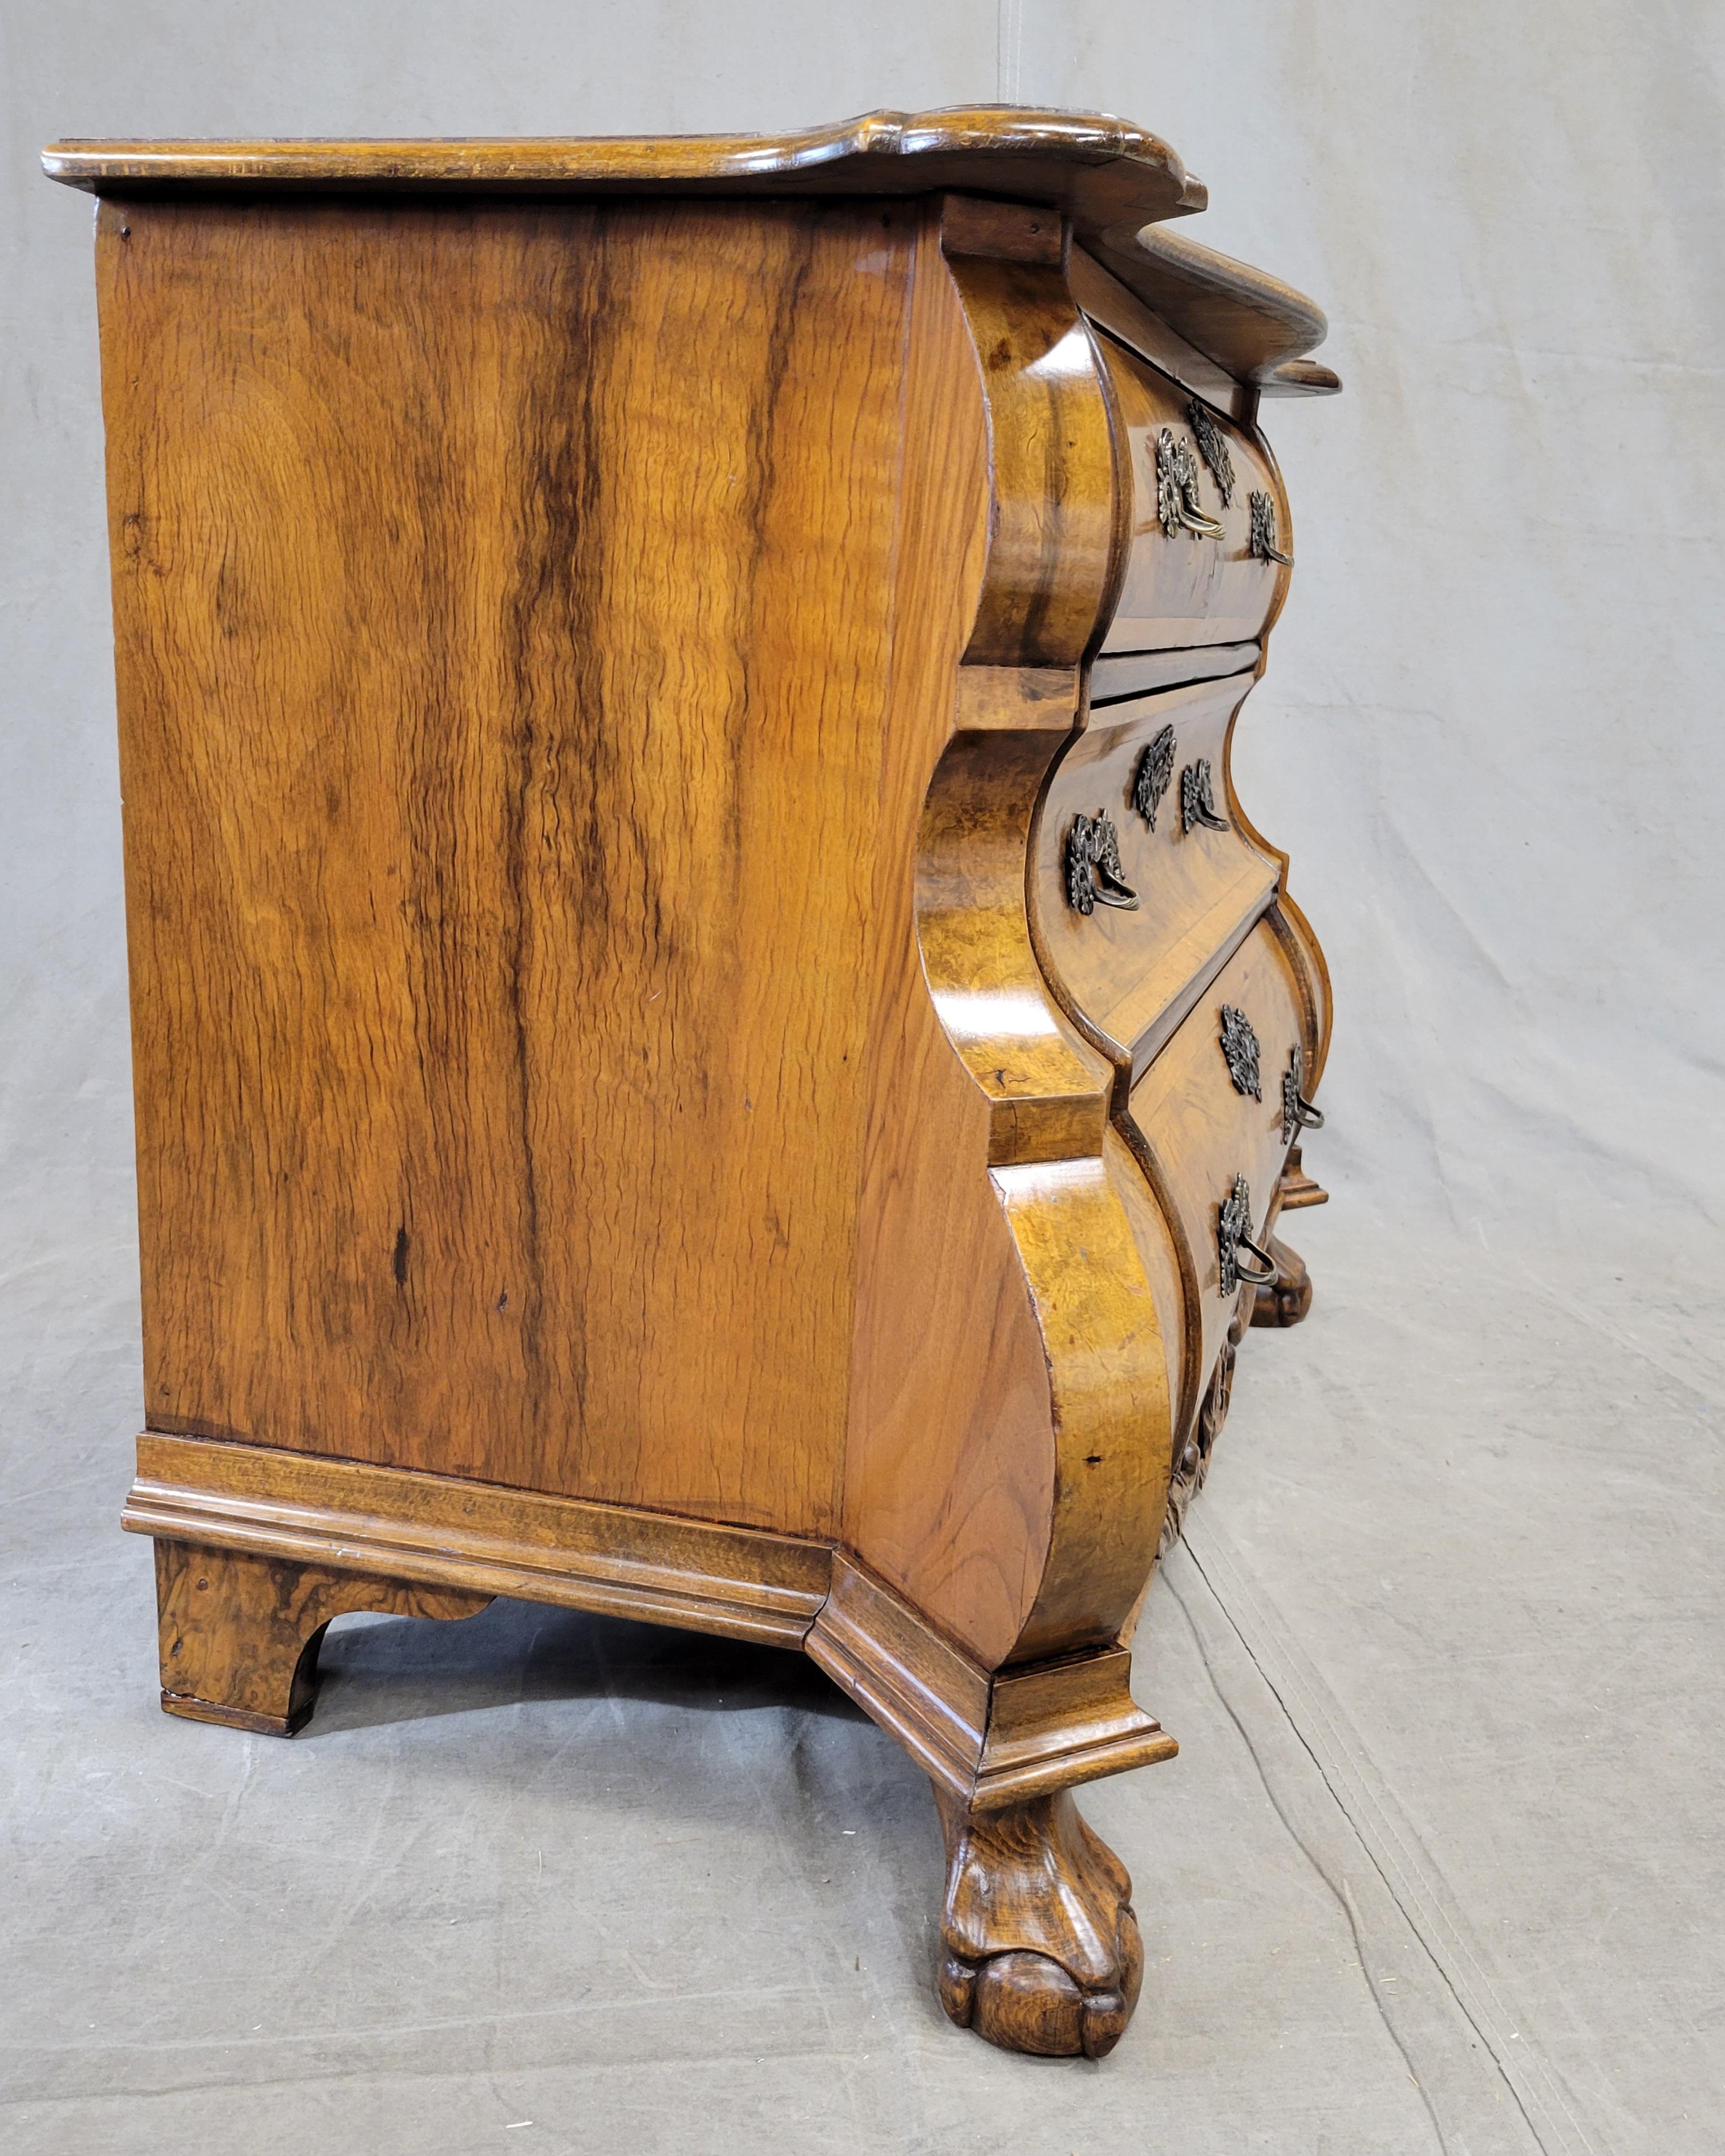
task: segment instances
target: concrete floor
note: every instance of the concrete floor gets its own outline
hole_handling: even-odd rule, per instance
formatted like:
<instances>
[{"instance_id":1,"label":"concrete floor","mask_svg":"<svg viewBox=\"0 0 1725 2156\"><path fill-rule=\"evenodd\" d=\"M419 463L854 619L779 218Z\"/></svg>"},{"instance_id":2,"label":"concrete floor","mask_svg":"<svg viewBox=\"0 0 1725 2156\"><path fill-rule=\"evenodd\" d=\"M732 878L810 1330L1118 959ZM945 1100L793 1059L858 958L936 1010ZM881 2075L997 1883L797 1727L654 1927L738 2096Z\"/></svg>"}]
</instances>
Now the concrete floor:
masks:
<instances>
[{"instance_id":1,"label":"concrete floor","mask_svg":"<svg viewBox=\"0 0 1725 2156\"><path fill-rule=\"evenodd\" d=\"M1300 1224L1320 1301L1299 1332L1249 1336L1232 1418L1190 1534L1153 1592L1139 1640L1136 1690L1183 1745L1178 1761L1092 1788L1084 1809L1131 1868L1149 1958L1143 2003L1122 2047L1101 2065L1012 2059L946 2025L930 1989L941 1849L927 1782L809 1663L776 1652L501 1602L465 1625L352 1617L331 1630L318 1715L292 1743L169 1720L156 1708L148 1545L116 1531L138 1394L129 1247L80 1252L8 1281L5 1836L0 2148L27 2154L477 2156L477 2152L1012 2152L1012 2156L1240 2156L1245 2150L1377 2156L1712 2156L1725 2139L1725 1852L1713 1792L1722 1707L1722 1345L1716 1320L1672 1307L1651 1235L1630 1248L1625 1224L1525 1255L1426 1240L1392 1281L1375 1234L1336 1208Z\"/></svg>"}]
</instances>

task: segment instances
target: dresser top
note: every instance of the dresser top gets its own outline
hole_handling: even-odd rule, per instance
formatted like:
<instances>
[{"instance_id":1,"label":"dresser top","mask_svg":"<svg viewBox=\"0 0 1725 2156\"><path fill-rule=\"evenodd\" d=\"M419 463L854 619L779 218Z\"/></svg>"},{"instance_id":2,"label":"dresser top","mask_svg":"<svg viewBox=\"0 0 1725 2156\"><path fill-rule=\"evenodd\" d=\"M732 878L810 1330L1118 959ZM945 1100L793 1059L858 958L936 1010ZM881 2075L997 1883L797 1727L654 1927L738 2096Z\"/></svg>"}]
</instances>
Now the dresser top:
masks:
<instances>
[{"instance_id":1,"label":"dresser top","mask_svg":"<svg viewBox=\"0 0 1725 2156\"><path fill-rule=\"evenodd\" d=\"M1161 221L1205 208L1208 192L1162 139L1112 116L1004 106L952 108L916 114L881 110L826 127L779 135L492 138L66 141L49 145L42 162L49 177L101 195L203 196L285 190L311 193L578 196L678 194L714 196L911 195L952 189L1057 207L1070 219L1075 239L1172 327L1234 377L1289 393L1335 386L1327 370L1300 363L1327 334L1322 311L1281 281L1194 243L1153 229Z\"/></svg>"}]
</instances>

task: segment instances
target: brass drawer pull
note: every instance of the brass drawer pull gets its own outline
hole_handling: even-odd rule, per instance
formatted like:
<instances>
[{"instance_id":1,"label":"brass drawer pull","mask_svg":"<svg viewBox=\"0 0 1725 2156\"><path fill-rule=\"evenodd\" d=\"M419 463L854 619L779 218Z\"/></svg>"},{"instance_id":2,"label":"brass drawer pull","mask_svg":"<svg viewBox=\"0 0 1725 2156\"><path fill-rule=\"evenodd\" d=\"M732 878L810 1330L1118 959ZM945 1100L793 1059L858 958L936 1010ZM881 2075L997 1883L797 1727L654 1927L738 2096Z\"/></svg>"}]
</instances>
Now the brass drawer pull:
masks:
<instances>
[{"instance_id":1,"label":"brass drawer pull","mask_svg":"<svg viewBox=\"0 0 1725 2156\"><path fill-rule=\"evenodd\" d=\"M1196 826L1225 832L1231 828L1228 819L1217 813L1214 802L1211 765L1209 759L1202 757L1183 769L1181 777L1181 819L1183 831L1189 833Z\"/></svg>"},{"instance_id":2,"label":"brass drawer pull","mask_svg":"<svg viewBox=\"0 0 1725 2156\"><path fill-rule=\"evenodd\" d=\"M1268 491L1255 490L1250 494L1250 551L1255 558L1291 567L1293 558L1278 547L1276 504Z\"/></svg>"},{"instance_id":3,"label":"brass drawer pull","mask_svg":"<svg viewBox=\"0 0 1725 2156\"><path fill-rule=\"evenodd\" d=\"M1250 1240L1250 1195L1246 1177L1237 1174L1230 1197L1219 1207L1218 1241L1220 1294L1225 1298L1235 1294L1241 1285L1268 1286L1279 1277L1279 1269L1272 1256ZM1260 1261L1259 1270L1240 1261L1242 1250Z\"/></svg>"},{"instance_id":4,"label":"brass drawer pull","mask_svg":"<svg viewBox=\"0 0 1725 2156\"><path fill-rule=\"evenodd\" d=\"M1235 1005L1224 1004L1220 1007L1219 1043L1235 1092L1262 1101L1259 1039L1245 1013ZM1286 1090L1284 1083L1284 1111L1286 1116Z\"/></svg>"},{"instance_id":5,"label":"brass drawer pull","mask_svg":"<svg viewBox=\"0 0 1725 2156\"><path fill-rule=\"evenodd\" d=\"M1165 535L1170 536L1183 528L1189 536L1219 539L1224 536L1224 527L1203 511L1199 497L1199 470L1189 445L1164 426L1159 432L1157 445L1158 517Z\"/></svg>"},{"instance_id":6,"label":"brass drawer pull","mask_svg":"<svg viewBox=\"0 0 1725 2156\"><path fill-rule=\"evenodd\" d=\"M1233 499L1235 477L1227 443L1219 432L1208 408L1194 398L1189 404L1187 416L1200 454L1214 477L1224 507L1230 506Z\"/></svg>"},{"instance_id":7,"label":"brass drawer pull","mask_svg":"<svg viewBox=\"0 0 1725 2156\"><path fill-rule=\"evenodd\" d=\"M1304 1061L1302 1047L1296 1044L1291 1051L1290 1066L1282 1077L1282 1139L1286 1145L1301 1129L1319 1130L1324 1127L1325 1116L1303 1096Z\"/></svg>"},{"instance_id":8,"label":"brass drawer pull","mask_svg":"<svg viewBox=\"0 0 1725 2156\"><path fill-rule=\"evenodd\" d=\"M1158 810L1172 783L1176 742L1174 728L1169 724L1162 727L1145 748L1135 776L1132 799L1133 807L1153 833L1155 829Z\"/></svg>"},{"instance_id":9,"label":"brass drawer pull","mask_svg":"<svg viewBox=\"0 0 1725 2156\"><path fill-rule=\"evenodd\" d=\"M1125 881L1118 850L1118 836L1111 820L1100 808L1092 818L1076 814L1065 844L1066 891L1069 902L1081 915L1090 916L1097 903L1124 910L1137 910L1140 899Z\"/></svg>"}]
</instances>

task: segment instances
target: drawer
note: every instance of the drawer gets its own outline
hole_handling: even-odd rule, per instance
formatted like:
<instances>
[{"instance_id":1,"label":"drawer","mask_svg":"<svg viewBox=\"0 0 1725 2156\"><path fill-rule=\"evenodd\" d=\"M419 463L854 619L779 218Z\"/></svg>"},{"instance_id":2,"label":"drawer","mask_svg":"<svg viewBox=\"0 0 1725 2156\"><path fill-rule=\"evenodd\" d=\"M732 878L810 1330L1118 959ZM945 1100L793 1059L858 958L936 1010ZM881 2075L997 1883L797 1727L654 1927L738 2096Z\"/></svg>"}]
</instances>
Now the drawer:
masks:
<instances>
[{"instance_id":1,"label":"drawer","mask_svg":"<svg viewBox=\"0 0 1725 2156\"><path fill-rule=\"evenodd\" d=\"M1104 334L1096 337L1129 449L1132 485L1130 550L1121 594L1101 650L1118 652L1249 641L1260 638L1278 611L1288 581L1289 567L1263 553L1265 545L1291 554L1289 510L1276 469L1258 439ZM1158 457L1173 479L1183 521L1167 526ZM1254 547L1255 514L1259 523L1259 549ZM1193 529L1193 523L1207 525L1216 536Z\"/></svg>"},{"instance_id":2,"label":"drawer","mask_svg":"<svg viewBox=\"0 0 1725 2156\"><path fill-rule=\"evenodd\" d=\"M1298 1055L1304 1068L1315 1051L1296 976L1275 928L1266 921L1253 930L1131 1092L1122 1132L1142 1163L1173 1227L1182 1256L1186 1362L1182 1400L1191 1406L1220 1351L1242 1283L1224 1284L1221 1218L1242 1178L1245 1187L1240 1207L1245 1233L1261 1245L1273 1194L1295 1128L1285 1123L1283 1081Z\"/></svg>"},{"instance_id":3,"label":"drawer","mask_svg":"<svg viewBox=\"0 0 1725 2156\"><path fill-rule=\"evenodd\" d=\"M1030 899L1033 933L1050 985L1076 1021L1105 1050L1139 1072L1183 1014L1189 987L1266 908L1276 886L1280 864L1250 842L1233 816L1227 778L1228 732L1255 677L1245 675L1092 710L1087 726L1070 740L1049 778L1031 845ZM1112 829L1122 883L1137 903L1127 907L1101 878L1086 911L1081 874L1075 887L1075 853L1092 844L1101 819ZM1190 814L1206 775L1213 823Z\"/></svg>"}]
</instances>

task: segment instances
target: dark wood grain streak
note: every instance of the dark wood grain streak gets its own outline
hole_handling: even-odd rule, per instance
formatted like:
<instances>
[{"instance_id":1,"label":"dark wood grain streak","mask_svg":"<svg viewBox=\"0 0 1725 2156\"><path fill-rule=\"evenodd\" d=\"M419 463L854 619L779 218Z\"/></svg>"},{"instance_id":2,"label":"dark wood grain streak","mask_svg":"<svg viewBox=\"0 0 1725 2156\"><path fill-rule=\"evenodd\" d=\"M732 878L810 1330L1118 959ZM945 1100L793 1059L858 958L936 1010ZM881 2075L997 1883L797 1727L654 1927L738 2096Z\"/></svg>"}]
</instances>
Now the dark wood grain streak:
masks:
<instances>
[{"instance_id":1,"label":"dark wood grain streak","mask_svg":"<svg viewBox=\"0 0 1725 2156\"><path fill-rule=\"evenodd\" d=\"M870 210L350 209L307 204L256 214L159 205L104 213L122 706L135 915L157 927L136 950L136 1050L154 1424L817 1532L834 1526L844 1430L855 1187L844 1166L860 1107L865 1007L826 995L827 969L862 970L887 635L850 596L890 573L908 225ZM200 424L182 434L160 406L169 350ZM674 1194L691 1231L669 1243L650 1223ZM688 375L701 384L686 423L662 418ZM735 1304L735 1328L714 1337L705 1313ZM850 372L829 378L834 335Z\"/></svg>"}]
</instances>

